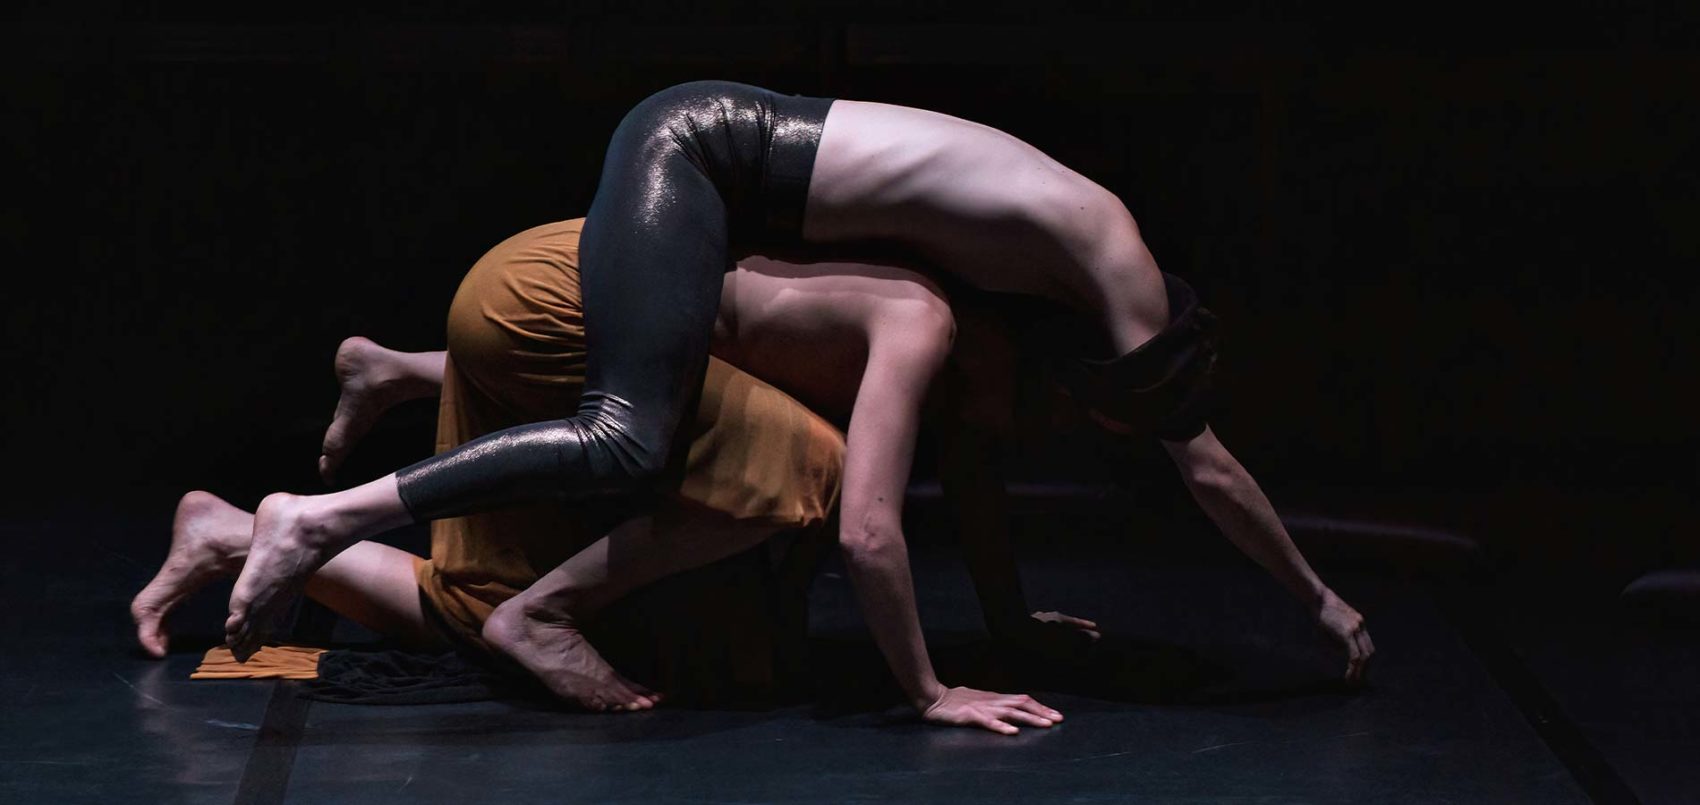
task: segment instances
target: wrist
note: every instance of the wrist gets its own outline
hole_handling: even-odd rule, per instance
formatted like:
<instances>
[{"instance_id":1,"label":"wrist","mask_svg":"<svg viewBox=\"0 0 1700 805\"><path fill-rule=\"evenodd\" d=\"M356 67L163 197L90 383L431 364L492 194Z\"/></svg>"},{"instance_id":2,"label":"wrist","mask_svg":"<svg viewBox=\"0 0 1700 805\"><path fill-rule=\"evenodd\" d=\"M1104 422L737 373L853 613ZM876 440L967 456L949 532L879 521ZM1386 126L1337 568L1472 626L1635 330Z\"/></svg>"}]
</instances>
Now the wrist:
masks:
<instances>
[{"instance_id":1,"label":"wrist","mask_svg":"<svg viewBox=\"0 0 1700 805\"><path fill-rule=\"evenodd\" d=\"M912 704L918 712L925 713L940 701L948 691L947 687L943 685L936 678L925 682L921 685L919 690L912 692L910 696Z\"/></svg>"},{"instance_id":2,"label":"wrist","mask_svg":"<svg viewBox=\"0 0 1700 805\"><path fill-rule=\"evenodd\" d=\"M1313 615L1319 615L1333 602L1338 601L1338 598L1330 588L1318 582L1314 587L1305 591L1302 595L1302 599Z\"/></svg>"}]
</instances>

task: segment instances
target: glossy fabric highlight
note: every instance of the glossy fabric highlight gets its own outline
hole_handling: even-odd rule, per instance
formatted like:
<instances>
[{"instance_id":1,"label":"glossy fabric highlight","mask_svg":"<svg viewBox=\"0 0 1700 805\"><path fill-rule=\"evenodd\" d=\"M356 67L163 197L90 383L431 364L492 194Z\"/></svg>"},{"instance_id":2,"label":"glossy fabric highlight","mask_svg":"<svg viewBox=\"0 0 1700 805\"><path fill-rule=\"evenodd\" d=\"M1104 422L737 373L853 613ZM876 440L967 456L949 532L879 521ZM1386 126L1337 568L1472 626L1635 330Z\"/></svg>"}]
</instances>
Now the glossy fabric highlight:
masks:
<instances>
[{"instance_id":1,"label":"glossy fabric highlight","mask_svg":"<svg viewBox=\"0 0 1700 805\"><path fill-rule=\"evenodd\" d=\"M781 95L748 85L703 80L655 93L628 113L614 133L579 245L587 356L585 391L575 417L502 430L399 471L397 489L415 520L441 518L541 497L572 499L640 490L663 474L681 418L700 390L723 277L740 254L798 244L814 159L831 100Z\"/></svg>"}]
</instances>

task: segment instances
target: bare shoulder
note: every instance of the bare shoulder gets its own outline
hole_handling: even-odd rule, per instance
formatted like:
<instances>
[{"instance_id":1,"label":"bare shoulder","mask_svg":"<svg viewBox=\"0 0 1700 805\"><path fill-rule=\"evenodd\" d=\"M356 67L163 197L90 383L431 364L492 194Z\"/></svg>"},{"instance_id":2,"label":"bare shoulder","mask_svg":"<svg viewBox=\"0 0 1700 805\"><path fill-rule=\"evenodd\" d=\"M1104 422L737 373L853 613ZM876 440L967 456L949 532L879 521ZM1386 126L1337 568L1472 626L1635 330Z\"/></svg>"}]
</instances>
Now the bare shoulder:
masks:
<instances>
[{"instance_id":1,"label":"bare shoulder","mask_svg":"<svg viewBox=\"0 0 1700 805\"><path fill-rule=\"evenodd\" d=\"M849 323L866 329L903 320L923 317L950 319L949 303L941 286L922 272L897 266L852 262L789 263L758 257L740 261L737 271L728 276L728 285L741 314L762 315L806 315L812 318Z\"/></svg>"}]
</instances>

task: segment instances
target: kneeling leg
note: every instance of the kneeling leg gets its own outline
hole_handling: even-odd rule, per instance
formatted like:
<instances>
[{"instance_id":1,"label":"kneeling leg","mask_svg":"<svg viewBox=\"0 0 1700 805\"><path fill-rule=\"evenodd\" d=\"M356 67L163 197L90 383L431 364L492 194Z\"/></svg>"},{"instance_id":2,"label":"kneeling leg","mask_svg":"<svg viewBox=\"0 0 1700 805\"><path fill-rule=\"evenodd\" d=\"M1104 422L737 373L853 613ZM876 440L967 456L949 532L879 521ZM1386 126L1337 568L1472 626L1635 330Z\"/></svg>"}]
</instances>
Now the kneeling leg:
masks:
<instances>
[{"instance_id":1,"label":"kneeling leg","mask_svg":"<svg viewBox=\"0 0 1700 805\"><path fill-rule=\"evenodd\" d=\"M483 626L484 641L524 667L557 695L591 710L636 710L652 708L661 697L619 674L584 637L583 625L609 604L654 581L745 551L772 536L776 529L771 525L745 523L705 509L676 505L656 515L630 519L553 570L523 592L497 607Z\"/></svg>"}]
</instances>

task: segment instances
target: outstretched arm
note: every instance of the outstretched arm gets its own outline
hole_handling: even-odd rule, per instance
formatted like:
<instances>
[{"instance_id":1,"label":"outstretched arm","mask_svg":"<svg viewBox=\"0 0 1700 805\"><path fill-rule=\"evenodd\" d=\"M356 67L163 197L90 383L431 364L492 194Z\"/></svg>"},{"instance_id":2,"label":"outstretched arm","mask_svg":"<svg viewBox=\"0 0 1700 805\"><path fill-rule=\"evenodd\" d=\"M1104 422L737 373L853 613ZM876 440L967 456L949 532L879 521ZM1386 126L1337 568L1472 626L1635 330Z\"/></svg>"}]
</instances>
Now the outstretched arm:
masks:
<instances>
[{"instance_id":1,"label":"outstretched arm","mask_svg":"<svg viewBox=\"0 0 1700 805\"><path fill-rule=\"evenodd\" d=\"M1061 714L1026 697L942 686L932 667L921 630L901 522L901 510L912 460L922 400L948 349L950 319L921 313L903 324L871 327L875 334L847 434L840 542L855 594L875 639L910 703L935 723L980 727L1005 734L1015 734L1018 725L1047 727L1061 719Z\"/></svg>"},{"instance_id":2,"label":"outstretched arm","mask_svg":"<svg viewBox=\"0 0 1700 805\"><path fill-rule=\"evenodd\" d=\"M1343 645L1349 659L1345 675L1348 681L1360 681L1374 649L1361 615L1339 598L1317 576L1292 541L1268 499L1247 470L1227 450L1208 427L1200 435L1184 442L1161 442L1182 473L1183 480L1205 513L1240 550L1267 570L1318 618L1319 624Z\"/></svg>"}]
</instances>

